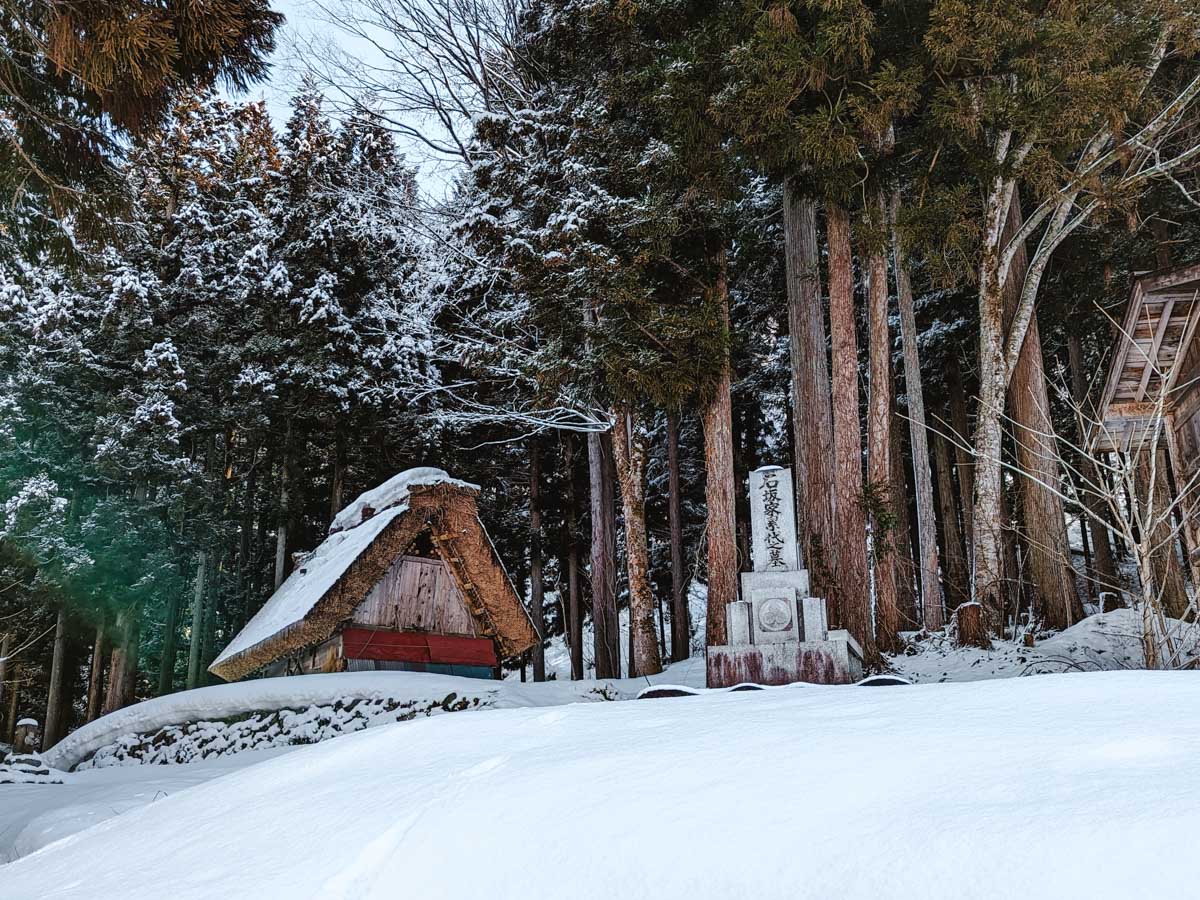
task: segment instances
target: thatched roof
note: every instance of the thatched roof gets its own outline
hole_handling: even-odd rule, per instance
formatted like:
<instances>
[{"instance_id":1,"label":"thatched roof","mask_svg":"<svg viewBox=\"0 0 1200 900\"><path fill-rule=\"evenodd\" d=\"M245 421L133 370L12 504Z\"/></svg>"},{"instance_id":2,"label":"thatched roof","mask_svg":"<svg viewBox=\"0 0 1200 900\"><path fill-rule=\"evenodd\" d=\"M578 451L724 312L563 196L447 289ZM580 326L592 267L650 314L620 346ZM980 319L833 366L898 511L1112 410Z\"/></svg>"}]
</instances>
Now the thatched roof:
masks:
<instances>
[{"instance_id":1,"label":"thatched roof","mask_svg":"<svg viewBox=\"0 0 1200 900\"><path fill-rule=\"evenodd\" d=\"M228 681L239 679L284 655L327 639L343 624L399 556L403 555L423 532L430 531L436 551L446 563L482 633L496 640L501 658L511 658L529 649L537 641L534 627L477 515L478 487L453 479L437 468L407 471L359 497L336 517L328 538L299 566L210 666L210 671Z\"/></svg>"},{"instance_id":2,"label":"thatched roof","mask_svg":"<svg viewBox=\"0 0 1200 900\"><path fill-rule=\"evenodd\" d=\"M1121 327L1116 337L1113 355L1102 394L1095 411L1097 422L1090 428L1089 441L1091 449L1099 452L1123 450L1140 445L1148 436L1157 418L1157 398L1165 392L1167 409L1171 406L1179 372L1177 363L1195 338L1200 320L1200 267L1195 265L1146 275L1135 282Z\"/></svg>"}]
</instances>

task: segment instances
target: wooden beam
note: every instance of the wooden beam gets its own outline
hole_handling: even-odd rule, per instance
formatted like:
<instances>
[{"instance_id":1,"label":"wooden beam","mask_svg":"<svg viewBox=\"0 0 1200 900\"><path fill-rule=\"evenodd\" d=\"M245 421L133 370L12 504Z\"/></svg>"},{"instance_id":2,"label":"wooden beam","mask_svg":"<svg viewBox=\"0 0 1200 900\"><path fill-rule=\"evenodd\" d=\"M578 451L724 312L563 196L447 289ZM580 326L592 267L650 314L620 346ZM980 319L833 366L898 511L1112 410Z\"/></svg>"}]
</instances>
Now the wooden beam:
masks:
<instances>
[{"instance_id":1,"label":"wooden beam","mask_svg":"<svg viewBox=\"0 0 1200 900\"><path fill-rule=\"evenodd\" d=\"M1173 297L1162 308L1149 352L1146 356L1146 361L1138 389L1134 398L1139 401L1144 400L1149 381L1157 366L1159 353L1163 339L1170 324L1172 312L1176 302Z\"/></svg>"},{"instance_id":2,"label":"wooden beam","mask_svg":"<svg viewBox=\"0 0 1200 900\"><path fill-rule=\"evenodd\" d=\"M1115 421L1142 420L1154 417L1158 409L1157 403L1146 401L1125 401L1110 404L1106 412L1105 422Z\"/></svg>"},{"instance_id":3,"label":"wooden beam","mask_svg":"<svg viewBox=\"0 0 1200 900\"><path fill-rule=\"evenodd\" d=\"M1174 365L1169 373L1163 390L1168 394L1173 390L1187 354L1188 349L1196 335L1198 326L1200 326L1200 289L1194 293L1192 297L1188 320L1183 333Z\"/></svg>"}]
</instances>

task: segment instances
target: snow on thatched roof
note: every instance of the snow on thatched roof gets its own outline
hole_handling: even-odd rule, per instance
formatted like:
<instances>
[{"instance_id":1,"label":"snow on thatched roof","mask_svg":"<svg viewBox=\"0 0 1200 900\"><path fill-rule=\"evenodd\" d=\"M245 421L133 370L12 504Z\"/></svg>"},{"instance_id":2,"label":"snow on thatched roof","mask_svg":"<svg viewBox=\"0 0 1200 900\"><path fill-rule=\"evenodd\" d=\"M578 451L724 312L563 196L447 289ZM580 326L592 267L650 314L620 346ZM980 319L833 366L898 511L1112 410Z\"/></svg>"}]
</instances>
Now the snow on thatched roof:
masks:
<instances>
[{"instance_id":1,"label":"snow on thatched roof","mask_svg":"<svg viewBox=\"0 0 1200 900\"><path fill-rule=\"evenodd\" d=\"M415 486L426 486L440 484L450 484L477 492L479 486L451 478L443 469L430 467L418 467L401 472L382 484L365 492L341 510L335 517L329 529L330 535L360 526L364 521L364 513L370 509L372 516L392 507L407 506L410 489Z\"/></svg>"},{"instance_id":2,"label":"snow on thatched roof","mask_svg":"<svg viewBox=\"0 0 1200 900\"><path fill-rule=\"evenodd\" d=\"M453 478L440 469L426 467L407 470L359 496L335 517L326 540L295 569L268 601L214 661L209 670L228 680L242 677L286 653L328 638L420 534L438 520L440 533L434 535L434 543L483 626L497 640L505 657L518 654L531 646L536 637L531 621L515 592L477 516L475 500L479 487Z\"/></svg>"}]
</instances>

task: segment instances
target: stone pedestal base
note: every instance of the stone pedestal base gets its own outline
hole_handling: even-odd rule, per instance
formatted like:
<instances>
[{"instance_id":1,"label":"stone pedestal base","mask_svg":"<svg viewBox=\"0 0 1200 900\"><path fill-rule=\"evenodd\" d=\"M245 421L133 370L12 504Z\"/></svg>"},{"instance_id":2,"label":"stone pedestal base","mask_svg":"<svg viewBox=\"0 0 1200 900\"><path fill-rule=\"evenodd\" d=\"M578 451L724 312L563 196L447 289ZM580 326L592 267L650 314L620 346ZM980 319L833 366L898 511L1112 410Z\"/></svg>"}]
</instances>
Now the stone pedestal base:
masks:
<instances>
[{"instance_id":1,"label":"stone pedestal base","mask_svg":"<svg viewBox=\"0 0 1200 900\"><path fill-rule=\"evenodd\" d=\"M830 631L826 640L709 647L706 654L707 686L711 688L728 687L745 682L767 685L780 685L798 682L825 684L850 684L861 680L863 673L861 649L846 631Z\"/></svg>"}]
</instances>

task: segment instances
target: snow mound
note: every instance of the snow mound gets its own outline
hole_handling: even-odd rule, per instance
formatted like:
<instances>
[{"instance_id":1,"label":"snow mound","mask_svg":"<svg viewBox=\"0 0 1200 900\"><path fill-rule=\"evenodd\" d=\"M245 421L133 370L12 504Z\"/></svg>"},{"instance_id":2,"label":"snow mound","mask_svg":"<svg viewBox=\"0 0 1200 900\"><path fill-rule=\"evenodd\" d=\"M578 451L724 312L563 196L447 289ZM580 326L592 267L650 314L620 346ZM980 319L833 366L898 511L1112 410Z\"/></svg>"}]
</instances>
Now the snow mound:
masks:
<instances>
[{"instance_id":1,"label":"snow mound","mask_svg":"<svg viewBox=\"0 0 1200 900\"><path fill-rule=\"evenodd\" d=\"M974 681L1076 671L1087 672L1140 669L1145 665L1141 641L1142 627L1140 613L1132 609L1118 609L1087 617L1064 631L1053 634L1029 647L1015 641L994 641L991 651L970 647L956 647L947 635L939 633L917 641L903 653L889 658L892 668L899 674L915 682L948 681ZM1168 618L1168 629L1180 652L1179 667L1200 658L1200 626Z\"/></svg>"},{"instance_id":2,"label":"snow mound","mask_svg":"<svg viewBox=\"0 0 1200 900\"><path fill-rule=\"evenodd\" d=\"M681 701L588 704L439 717L374 729L294 751L181 791L85 830L0 869L0 881L27 897L159 899L168 872L172 900L226 896L357 898L411 897L525 900L569 889L573 898L647 900L919 897L925 900L1189 897L1196 875L1189 855L1162 852L1200 827L1200 770L1190 763L1200 742L1200 681L1188 673L1110 672L873 690L831 686L702 695ZM505 827L513 815L553 824L551 828Z\"/></svg>"},{"instance_id":3,"label":"snow mound","mask_svg":"<svg viewBox=\"0 0 1200 900\"><path fill-rule=\"evenodd\" d=\"M581 702L632 699L651 679L552 681L539 684L489 680L425 673L382 671L275 677L207 687L154 698L108 714L76 730L42 755L49 765L69 772L88 760L87 768L127 764L187 762L258 749L306 744L377 725L452 711L552 706ZM704 661L689 660L670 667L652 680L703 685Z\"/></svg>"},{"instance_id":4,"label":"snow mound","mask_svg":"<svg viewBox=\"0 0 1200 900\"><path fill-rule=\"evenodd\" d=\"M330 534L355 528L363 522L363 513L369 508L377 515L386 509L406 506L411 487L444 484L450 484L478 491L478 486L453 478L443 469L431 467L418 467L401 472L376 487L365 492L344 508L336 515L329 529Z\"/></svg>"},{"instance_id":5,"label":"snow mound","mask_svg":"<svg viewBox=\"0 0 1200 900\"><path fill-rule=\"evenodd\" d=\"M25 753L23 754L9 754L0 765L0 785L9 784L62 784L67 776L63 773L47 766L40 755L36 753Z\"/></svg>"},{"instance_id":6,"label":"snow mound","mask_svg":"<svg viewBox=\"0 0 1200 900\"><path fill-rule=\"evenodd\" d=\"M271 749L316 743L370 727L442 713L490 707L494 701L477 696L461 697L452 692L441 699L400 699L381 697L335 701L332 705L316 705L301 709L286 708L249 714L229 720L205 721L166 726L151 734L126 734L102 748L76 767L76 771L122 765L155 764L182 764L255 750Z\"/></svg>"}]
</instances>

